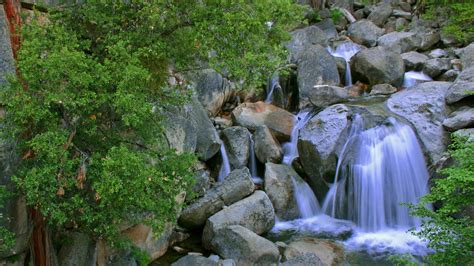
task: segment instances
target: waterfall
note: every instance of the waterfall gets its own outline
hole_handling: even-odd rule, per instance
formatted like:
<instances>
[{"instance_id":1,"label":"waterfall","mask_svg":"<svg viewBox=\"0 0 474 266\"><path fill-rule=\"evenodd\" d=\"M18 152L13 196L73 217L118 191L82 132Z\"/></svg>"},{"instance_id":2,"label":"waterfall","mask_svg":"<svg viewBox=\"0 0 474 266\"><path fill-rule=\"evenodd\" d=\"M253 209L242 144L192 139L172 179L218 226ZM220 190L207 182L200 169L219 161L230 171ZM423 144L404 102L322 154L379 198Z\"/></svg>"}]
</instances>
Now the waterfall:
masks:
<instances>
[{"instance_id":1,"label":"waterfall","mask_svg":"<svg viewBox=\"0 0 474 266\"><path fill-rule=\"evenodd\" d=\"M361 48L360 46L351 42L344 42L336 47L335 51L330 48L328 50L332 56L339 57L343 58L344 59L346 63L345 80L345 86L353 86L352 81L350 65L349 63L351 58L358 52L362 49Z\"/></svg>"},{"instance_id":2,"label":"waterfall","mask_svg":"<svg viewBox=\"0 0 474 266\"><path fill-rule=\"evenodd\" d=\"M299 131L307 122L310 118L309 112L303 111L301 111L301 112L297 114L295 123L291 133L290 140L290 142L284 144L283 147L284 154L283 161L284 164L291 165L292 161L297 157L298 157L297 142L298 142Z\"/></svg>"},{"instance_id":3,"label":"waterfall","mask_svg":"<svg viewBox=\"0 0 474 266\"><path fill-rule=\"evenodd\" d=\"M222 159L222 163L221 166L217 180L219 182L223 181L228 174L230 173L231 169L227 153L225 147L224 143L222 143L221 146L220 150Z\"/></svg>"},{"instance_id":4,"label":"waterfall","mask_svg":"<svg viewBox=\"0 0 474 266\"><path fill-rule=\"evenodd\" d=\"M431 77L423 73L424 72L408 71L410 72L406 72L404 75L403 87L408 88L412 87L419 83L421 81L431 81L432 79Z\"/></svg>"},{"instance_id":5,"label":"waterfall","mask_svg":"<svg viewBox=\"0 0 474 266\"><path fill-rule=\"evenodd\" d=\"M302 180L299 182L292 177L292 181L294 188L294 194L298 207L300 213L300 217L305 219L306 218L314 217L320 213L320 207L317 199L314 193L307 183Z\"/></svg>"},{"instance_id":6,"label":"waterfall","mask_svg":"<svg viewBox=\"0 0 474 266\"><path fill-rule=\"evenodd\" d=\"M391 228L398 229L404 229L420 225L420 219L409 216L409 210L407 206L401 206L400 203L417 203L417 199L428 192L427 184L429 176L423 154L414 132L409 126L399 123L393 118L388 118L386 124L365 130L360 127L361 121L356 115L350 134L339 160L337 172L334 183L325 200L323 211L332 216L352 220L364 231L373 232Z\"/></svg>"},{"instance_id":7,"label":"waterfall","mask_svg":"<svg viewBox=\"0 0 474 266\"><path fill-rule=\"evenodd\" d=\"M253 179L254 183L259 184L263 182L263 180L258 176L257 171L257 165L254 147L254 142L252 134L250 132L249 137L249 141L250 139L249 146L249 158L248 167L250 171L252 179Z\"/></svg>"},{"instance_id":8,"label":"waterfall","mask_svg":"<svg viewBox=\"0 0 474 266\"><path fill-rule=\"evenodd\" d=\"M265 101L265 103L270 103L272 102L273 94L274 90L279 87L280 87L279 80L279 76L278 72L275 72L270 79L267 88L267 95Z\"/></svg>"}]
</instances>

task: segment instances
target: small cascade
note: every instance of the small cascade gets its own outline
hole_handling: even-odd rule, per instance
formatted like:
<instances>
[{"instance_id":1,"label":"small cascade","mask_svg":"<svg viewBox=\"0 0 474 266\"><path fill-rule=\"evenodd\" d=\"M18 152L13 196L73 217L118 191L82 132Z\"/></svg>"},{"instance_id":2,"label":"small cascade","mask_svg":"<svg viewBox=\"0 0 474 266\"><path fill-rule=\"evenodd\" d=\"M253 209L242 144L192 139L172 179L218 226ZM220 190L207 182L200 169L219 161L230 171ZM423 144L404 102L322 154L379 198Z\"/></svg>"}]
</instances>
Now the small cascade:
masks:
<instances>
[{"instance_id":1,"label":"small cascade","mask_svg":"<svg viewBox=\"0 0 474 266\"><path fill-rule=\"evenodd\" d=\"M430 81L432 81L432 78L422 72L412 71L408 71L410 72L406 72L404 75L403 87L408 88L410 88L416 85L421 82Z\"/></svg>"},{"instance_id":2,"label":"small cascade","mask_svg":"<svg viewBox=\"0 0 474 266\"><path fill-rule=\"evenodd\" d=\"M407 229L411 227L420 225L420 219L410 216L408 207L399 205L403 203L417 203L417 199L428 192L427 183L429 177L422 151L413 130L408 126L398 122L393 118L389 118L386 124L365 130L361 128L361 119L356 117L349 137L339 159L337 173L331 191L327 196L323 208L324 212L334 217L352 220L365 232L374 232L389 229Z\"/></svg>"},{"instance_id":3,"label":"small cascade","mask_svg":"<svg viewBox=\"0 0 474 266\"><path fill-rule=\"evenodd\" d=\"M220 150L222 159L222 163L217 180L219 182L223 181L227 175L231 172L231 169L227 153L225 147L226 146L222 143Z\"/></svg>"},{"instance_id":4,"label":"small cascade","mask_svg":"<svg viewBox=\"0 0 474 266\"><path fill-rule=\"evenodd\" d=\"M292 130L290 138L290 142L284 144L283 147L284 155L283 160L283 164L291 165L292 161L298 156L297 144L298 140L299 131L307 122L310 118L309 112L303 111L297 114L295 124Z\"/></svg>"},{"instance_id":5,"label":"small cascade","mask_svg":"<svg viewBox=\"0 0 474 266\"><path fill-rule=\"evenodd\" d=\"M317 199L314 193L307 183L303 181L297 182L292 176L292 180L294 188L294 193L295 197L300 213L300 217L304 219L313 217L320 214L320 207Z\"/></svg>"},{"instance_id":6,"label":"small cascade","mask_svg":"<svg viewBox=\"0 0 474 266\"><path fill-rule=\"evenodd\" d=\"M259 184L263 182L263 180L258 176L257 171L257 165L255 153L254 148L254 142L252 134L249 134L249 138L250 142L249 146L249 158L248 167L250 171L252 179L253 179L254 183Z\"/></svg>"},{"instance_id":7,"label":"small cascade","mask_svg":"<svg viewBox=\"0 0 474 266\"><path fill-rule=\"evenodd\" d=\"M351 58L358 52L362 49L361 48L360 46L354 43L350 42L345 42L337 46L335 50L333 50L330 48L328 49L331 55L336 57L340 57L344 59L346 62L345 82L345 86L353 86L352 81L350 65L349 63Z\"/></svg>"},{"instance_id":8,"label":"small cascade","mask_svg":"<svg viewBox=\"0 0 474 266\"><path fill-rule=\"evenodd\" d=\"M271 103L273 99L273 93L276 88L280 87L279 80L279 76L278 72L275 72L270 79L268 84L267 91L267 95L265 101L265 103Z\"/></svg>"}]
</instances>

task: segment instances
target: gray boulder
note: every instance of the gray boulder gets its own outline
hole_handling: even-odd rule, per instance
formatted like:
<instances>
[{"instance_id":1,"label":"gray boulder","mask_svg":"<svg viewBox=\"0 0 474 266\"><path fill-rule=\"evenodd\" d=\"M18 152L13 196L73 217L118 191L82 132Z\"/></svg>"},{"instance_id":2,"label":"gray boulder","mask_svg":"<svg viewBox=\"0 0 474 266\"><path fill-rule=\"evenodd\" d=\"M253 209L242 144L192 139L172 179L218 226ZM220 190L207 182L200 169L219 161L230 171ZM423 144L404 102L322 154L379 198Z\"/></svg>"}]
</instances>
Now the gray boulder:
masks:
<instances>
[{"instance_id":1,"label":"gray boulder","mask_svg":"<svg viewBox=\"0 0 474 266\"><path fill-rule=\"evenodd\" d=\"M433 58L435 59L430 59L426 61L423 68L423 72L432 77L435 78L437 77L448 70L451 69L451 60L448 58Z\"/></svg>"},{"instance_id":2,"label":"gray boulder","mask_svg":"<svg viewBox=\"0 0 474 266\"><path fill-rule=\"evenodd\" d=\"M224 129L222 132L222 140L224 143L228 156L230 164L232 169L238 169L244 167L248 165L250 146L250 132L246 128L239 126L235 126Z\"/></svg>"},{"instance_id":3,"label":"gray boulder","mask_svg":"<svg viewBox=\"0 0 474 266\"><path fill-rule=\"evenodd\" d=\"M239 225L233 225L221 228L211 241L212 246L214 251L222 257L226 259L233 259L237 265L265 265L276 264L278 261L280 256L279 251L275 244L268 240L258 235L246 228Z\"/></svg>"},{"instance_id":4,"label":"gray boulder","mask_svg":"<svg viewBox=\"0 0 474 266\"><path fill-rule=\"evenodd\" d=\"M290 259L280 264L280 266L304 266L308 265L317 266L325 266L317 255L312 253L304 253L303 255L297 256Z\"/></svg>"},{"instance_id":5,"label":"gray boulder","mask_svg":"<svg viewBox=\"0 0 474 266\"><path fill-rule=\"evenodd\" d=\"M218 263L211 259L203 256L197 255L186 255L178 260L171 264L173 266L191 266L189 265L196 266L219 266L219 263Z\"/></svg>"},{"instance_id":6,"label":"gray boulder","mask_svg":"<svg viewBox=\"0 0 474 266\"><path fill-rule=\"evenodd\" d=\"M317 107L326 107L338 103L345 102L349 98L348 91L344 88L339 87L335 86L325 85L316 85L309 93L308 97L311 104Z\"/></svg>"},{"instance_id":7,"label":"gray boulder","mask_svg":"<svg viewBox=\"0 0 474 266\"><path fill-rule=\"evenodd\" d=\"M185 117L193 122L196 126L197 139L196 140L196 152L200 160L206 161L215 155L220 149L221 143L222 143L217 132L209 118L206 112L198 100L194 96L190 103L186 104L184 108L185 112Z\"/></svg>"},{"instance_id":8,"label":"gray boulder","mask_svg":"<svg viewBox=\"0 0 474 266\"><path fill-rule=\"evenodd\" d=\"M246 168L241 168L233 171L220 183L215 187L209 190L203 197L199 198L183 210L178 220L178 222L181 226L192 229L202 227L206 222L207 218L222 210L226 206L230 205L251 194L255 188L251 178L250 171Z\"/></svg>"},{"instance_id":9,"label":"gray boulder","mask_svg":"<svg viewBox=\"0 0 474 266\"><path fill-rule=\"evenodd\" d=\"M207 111L210 115L214 116L220 111L222 107L233 95L235 91L235 86L228 80L224 78L216 71L212 69L205 69L187 73L187 76L196 94L197 98L202 105Z\"/></svg>"},{"instance_id":10,"label":"gray boulder","mask_svg":"<svg viewBox=\"0 0 474 266\"><path fill-rule=\"evenodd\" d=\"M415 70L420 70L422 69L425 62L429 59L426 55L413 51L401 54L401 56L404 62L406 71Z\"/></svg>"},{"instance_id":11,"label":"gray boulder","mask_svg":"<svg viewBox=\"0 0 474 266\"><path fill-rule=\"evenodd\" d=\"M196 194L201 196L205 194L205 193L210 187L210 181L211 179L209 171L206 167L205 163L198 161L197 161L193 168L195 183L192 189Z\"/></svg>"},{"instance_id":12,"label":"gray boulder","mask_svg":"<svg viewBox=\"0 0 474 266\"><path fill-rule=\"evenodd\" d=\"M384 31L383 29L378 27L369 20L363 19L351 24L348 28L348 36L355 42L366 46L371 47L375 46L379 37L383 35Z\"/></svg>"},{"instance_id":13,"label":"gray boulder","mask_svg":"<svg viewBox=\"0 0 474 266\"><path fill-rule=\"evenodd\" d=\"M260 126L255 130L254 141L254 148L256 156L259 161L263 163L271 162L273 163L277 163L281 161L283 154L282 149L278 141L274 138L267 126Z\"/></svg>"},{"instance_id":14,"label":"gray boulder","mask_svg":"<svg viewBox=\"0 0 474 266\"><path fill-rule=\"evenodd\" d=\"M305 50L302 54L298 64L297 76L299 92L300 108L309 104L308 100L310 93L314 88L315 85L339 85L340 81L336 63L334 59L325 48L319 45L314 45Z\"/></svg>"},{"instance_id":15,"label":"gray boulder","mask_svg":"<svg viewBox=\"0 0 474 266\"><path fill-rule=\"evenodd\" d=\"M294 182L303 182L300 176L295 172L291 166L279 164L267 163L265 166L264 188L274 207L276 216L280 219L285 220L293 220L299 217L299 211L295 197Z\"/></svg>"},{"instance_id":16,"label":"gray boulder","mask_svg":"<svg viewBox=\"0 0 474 266\"><path fill-rule=\"evenodd\" d=\"M272 133L278 140L283 141L289 140L295 119L293 114L283 109L267 103L259 102L254 103L244 103L240 105L232 111L232 119L235 124L245 127L252 131L254 131L260 126L264 125L268 127Z\"/></svg>"},{"instance_id":17,"label":"gray boulder","mask_svg":"<svg viewBox=\"0 0 474 266\"><path fill-rule=\"evenodd\" d=\"M61 248L58 254L58 259L59 265L72 266L95 265L96 261L95 254L96 244L91 238L84 234L80 233L72 233L67 235L68 240Z\"/></svg>"},{"instance_id":18,"label":"gray boulder","mask_svg":"<svg viewBox=\"0 0 474 266\"><path fill-rule=\"evenodd\" d=\"M438 80L441 81L445 81L454 82L456 80L460 73L460 71L452 69L451 69L447 71L440 76L439 76Z\"/></svg>"},{"instance_id":19,"label":"gray boulder","mask_svg":"<svg viewBox=\"0 0 474 266\"><path fill-rule=\"evenodd\" d=\"M460 101L468 97L472 97L474 90L474 66L461 72L453 84L448 90L446 94L446 101L449 105Z\"/></svg>"},{"instance_id":20,"label":"gray boulder","mask_svg":"<svg viewBox=\"0 0 474 266\"><path fill-rule=\"evenodd\" d=\"M351 68L353 71L354 80L358 80L363 82L367 82L372 85L387 83L397 87L402 84L405 71L403 60L400 54L390 51L382 47L377 47L373 48L367 49L361 51L354 56L351 61Z\"/></svg>"},{"instance_id":21,"label":"gray boulder","mask_svg":"<svg viewBox=\"0 0 474 266\"><path fill-rule=\"evenodd\" d=\"M380 27L382 27L390 16L391 16L392 12L392 8L390 4L381 2L374 8L370 14L367 19L371 21L376 25Z\"/></svg>"},{"instance_id":22,"label":"gray boulder","mask_svg":"<svg viewBox=\"0 0 474 266\"><path fill-rule=\"evenodd\" d=\"M449 141L449 137L442 124L447 115L447 112L444 95L452 83L447 82L427 82L417 85L413 88L393 94L387 101L387 106L390 111L408 120L414 127L420 139L432 162L438 161L446 150Z\"/></svg>"},{"instance_id":23,"label":"gray boulder","mask_svg":"<svg viewBox=\"0 0 474 266\"><path fill-rule=\"evenodd\" d=\"M393 16L398 18L402 18L406 19L411 20L412 16L413 15L409 12L397 9L394 9L393 12Z\"/></svg>"},{"instance_id":24,"label":"gray boulder","mask_svg":"<svg viewBox=\"0 0 474 266\"><path fill-rule=\"evenodd\" d=\"M448 130L453 131L460 129L466 128L470 127L474 125L474 108L466 107L461 107L460 109L450 114L447 119L444 120L443 124Z\"/></svg>"},{"instance_id":25,"label":"gray boulder","mask_svg":"<svg viewBox=\"0 0 474 266\"><path fill-rule=\"evenodd\" d=\"M164 117L165 125L164 132L167 142L169 148L174 149L179 153L188 152L192 153L196 150L198 134L196 120L192 120L180 115L178 112L165 112Z\"/></svg>"},{"instance_id":26,"label":"gray boulder","mask_svg":"<svg viewBox=\"0 0 474 266\"><path fill-rule=\"evenodd\" d=\"M313 238L303 238L290 243L286 249L284 253L285 259L289 260L293 258L299 257L305 254L310 253L316 255L321 261L323 265L341 265L345 260L344 248L340 245L332 241Z\"/></svg>"},{"instance_id":27,"label":"gray boulder","mask_svg":"<svg viewBox=\"0 0 474 266\"><path fill-rule=\"evenodd\" d=\"M397 89L389 84L377 84L371 88L370 95L388 95L397 92Z\"/></svg>"},{"instance_id":28,"label":"gray boulder","mask_svg":"<svg viewBox=\"0 0 474 266\"><path fill-rule=\"evenodd\" d=\"M437 27L433 22L421 19L414 18L409 26L410 32L416 33L421 39L420 50L425 51L430 49L436 45L440 40L440 35L438 30L433 27Z\"/></svg>"},{"instance_id":29,"label":"gray boulder","mask_svg":"<svg viewBox=\"0 0 474 266\"><path fill-rule=\"evenodd\" d=\"M202 238L203 246L208 249L213 249L212 241L215 236L219 234L219 230L225 227L233 225L240 225L250 230L259 235L268 232L274 226L275 220L275 213L271 202L266 193L262 191L255 191L252 195L227 207L208 218L208 219L204 228Z\"/></svg>"},{"instance_id":30,"label":"gray boulder","mask_svg":"<svg viewBox=\"0 0 474 266\"><path fill-rule=\"evenodd\" d=\"M302 29L298 29L290 33L292 38L290 42L285 45L290 52L290 62L296 63L301 57L303 52L312 46L318 44L323 46L327 46L328 42L328 38L323 30L318 27L313 25Z\"/></svg>"},{"instance_id":31,"label":"gray boulder","mask_svg":"<svg viewBox=\"0 0 474 266\"><path fill-rule=\"evenodd\" d=\"M474 141L474 128L469 128L465 129L461 129L454 132L453 135L457 137L466 138L468 142L469 141Z\"/></svg>"},{"instance_id":32,"label":"gray boulder","mask_svg":"<svg viewBox=\"0 0 474 266\"><path fill-rule=\"evenodd\" d=\"M6 82L6 74L15 74L15 68L10 39L9 28L5 13L3 8L0 8L0 85Z\"/></svg>"},{"instance_id":33,"label":"gray boulder","mask_svg":"<svg viewBox=\"0 0 474 266\"><path fill-rule=\"evenodd\" d=\"M319 198L324 191L321 190L323 185L322 178L326 177L330 178L329 182L333 182L332 181L337 160L337 149L339 140L341 136L346 130L349 124L348 118L349 110L347 106L342 104L337 104L327 108L310 119L299 132L298 149L301 163L306 174L310 176L314 186L318 186L316 191Z\"/></svg>"},{"instance_id":34,"label":"gray boulder","mask_svg":"<svg viewBox=\"0 0 474 266\"><path fill-rule=\"evenodd\" d=\"M474 43L471 43L471 44L465 47L462 51L461 58L464 70L469 68L474 67Z\"/></svg>"},{"instance_id":35,"label":"gray boulder","mask_svg":"<svg viewBox=\"0 0 474 266\"><path fill-rule=\"evenodd\" d=\"M336 28L332 19L328 18L326 18L319 22L315 24L315 25L323 31L325 32L327 38L333 38L337 37L338 34ZM322 45L327 44L324 42L323 42L318 43Z\"/></svg>"},{"instance_id":36,"label":"gray boulder","mask_svg":"<svg viewBox=\"0 0 474 266\"><path fill-rule=\"evenodd\" d=\"M416 33L410 32L392 32L381 36L378 40L378 45L386 48L390 50L398 53L402 53L418 49L421 44L421 39Z\"/></svg>"}]
</instances>

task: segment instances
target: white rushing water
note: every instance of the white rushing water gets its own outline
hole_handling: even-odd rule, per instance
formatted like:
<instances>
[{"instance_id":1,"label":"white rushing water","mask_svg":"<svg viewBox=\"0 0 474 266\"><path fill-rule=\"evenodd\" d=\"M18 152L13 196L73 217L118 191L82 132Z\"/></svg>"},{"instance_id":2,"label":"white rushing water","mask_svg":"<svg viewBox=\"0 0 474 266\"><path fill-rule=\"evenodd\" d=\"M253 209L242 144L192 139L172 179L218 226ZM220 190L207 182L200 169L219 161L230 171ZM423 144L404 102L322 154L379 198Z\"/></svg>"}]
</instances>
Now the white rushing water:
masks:
<instances>
[{"instance_id":1,"label":"white rushing water","mask_svg":"<svg viewBox=\"0 0 474 266\"><path fill-rule=\"evenodd\" d=\"M263 182L262 178L259 177L257 171L257 164L254 147L255 144L254 143L253 136L250 132L249 137L249 157L248 166L252 179L255 182L253 183L259 184L263 183Z\"/></svg>"},{"instance_id":2,"label":"white rushing water","mask_svg":"<svg viewBox=\"0 0 474 266\"><path fill-rule=\"evenodd\" d=\"M430 81L432 81L432 78L422 72L410 71L409 71L404 74L404 76L403 87L408 88L410 88L421 82Z\"/></svg>"},{"instance_id":3,"label":"white rushing water","mask_svg":"<svg viewBox=\"0 0 474 266\"><path fill-rule=\"evenodd\" d=\"M273 99L273 94L275 89L280 87L279 80L279 76L278 72L275 72L270 79L267 89L267 95L265 101L265 103L271 103Z\"/></svg>"},{"instance_id":4,"label":"white rushing water","mask_svg":"<svg viewBox=\"0 0 474 266\"><path fill-rule=\"evenodd\" d=\"M320 207L317 199L314 193L308 184L302 180L298 182L292 177L292 181L294 188L294 192L295 198L297 203L301 218L308 218L313 217L320 214Z\"/></svg>"},{"instance_id":5,"label":"white rushing water","mask_svg":"<svg viewBox=\"0 0 474 266\"><path fill-rule=\"evenodd\" d=\"M222 162L218 177L217 181L220 182L224 180L226 176L230 173L231 169L227 153L225 147L226 146L222 143L220 150L222 159Z\"/></svg>"},{"instance_id":6,"label":"white rushing water","mask_svg":"<svg viewBox=\"0 0 474 266\"><path fill-rule=\"evenodd\" d=\"M339 159L339 175L335 177L339 185L333 185L332 190L325 199L324 212L334 217L352 220L358 227L367 232L373 232L390 229L405 229L420 226L420 219L410 216L408 207L399 204L404 203L417 203L419 197L427 193L428 173L422 151L413 130L408 126L398 122L393 118L389 118L386 124L355 133L354 137L347 139L350 143L351 151L345 153Z\"/></svg>"},{"instance_id":7,"label":"white rushing water","mask_svg":"<svg viewBox=\"0 0 474 266\"><path fill-rule=\"evenodd\" d=\"M310 118L309 112L305 111L302 111L296 115L295 120L294 126L292 130L290 138L290 142L283 144L284 157L283 158L283 164L291 165L292 161L297 157L298 157L297 142L298 142L299 130L304 127L304 126L308 121Z\"/></svg>"},{"instance_id":8,"label":"white rushing water","mask_svg":"<svg viewBox=\"0 0 474 266\"><path fill-rule=\"evenodd\" d=\"M345 82L345 86L353 86L352 81L350 65L349 63L351 58L358 52L362 49L360 46L354 43L350 42L345 42L337 46L335 50L333 50L330 48L328 49L331 55L336 57L340 57L344 59L346 63Z\"/></svg>"}]
</instances>

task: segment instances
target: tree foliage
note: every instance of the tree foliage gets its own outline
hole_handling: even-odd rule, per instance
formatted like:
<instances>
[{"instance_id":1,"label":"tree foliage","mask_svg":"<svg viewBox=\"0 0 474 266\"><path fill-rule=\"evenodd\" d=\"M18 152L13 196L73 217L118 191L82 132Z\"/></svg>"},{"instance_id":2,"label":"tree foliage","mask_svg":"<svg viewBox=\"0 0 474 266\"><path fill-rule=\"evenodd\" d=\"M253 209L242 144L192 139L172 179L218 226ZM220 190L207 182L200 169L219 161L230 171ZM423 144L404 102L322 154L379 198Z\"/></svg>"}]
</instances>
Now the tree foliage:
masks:
<instances>
[{"instance_id":1,"label":"tree foliage","mask_svg":"<svg viewBox=\"0 0 474 266\"><path fill-rule=\"evenodd\" d=\"M474 203L474 142L457 137L455 137L450 151L451 155L456 162L454 166L442 170L441 174L446 174L446 178L435 180L435 184L430 193L423 197L419 205L411 207L414 215L426 218L420 231L415 234L430 241L428 246L436 252L428 256L428 263L435 265L472 265L474 262L474 224L472 218L472 210ZM443 205L436 211L426 207L426 203L434 203L437 202Z\"/></svg>"},{"instance_id":2,"label":"tree foliage","mask_svg":"<svg viewBox=\"0 0 474 266\"><path fill-rule=\"evenodd\" d=\"M73 229L114 242L122 224L144 222L151 225L158 233L167 222L175 222L178 208L176 197L189 190L192 180L191 166L194 160L193 154L178 154L161 145L163 136L162 112L170 107L184 104L189 94L184 87L170 87L167 82L170 70L178 72L199 67L204 62L231 78L244 80L251 85L259 84L287 58L281 42L288 39L287 29L301 19L301 9L289 0L265 1L223 1L215 0L193 1L118 1L108 2L93 0L65 8L50 11L47 19L34 19L22 29L23 43L18 55L17 67L22 77L11 79L9 86L1 91L0 100L7 110L3 131L5 139L15 139L22 158L21 165L13 178L31 206L37 209L46 217L49 224L58 230Z\"/></svg>"}]
</instances>

